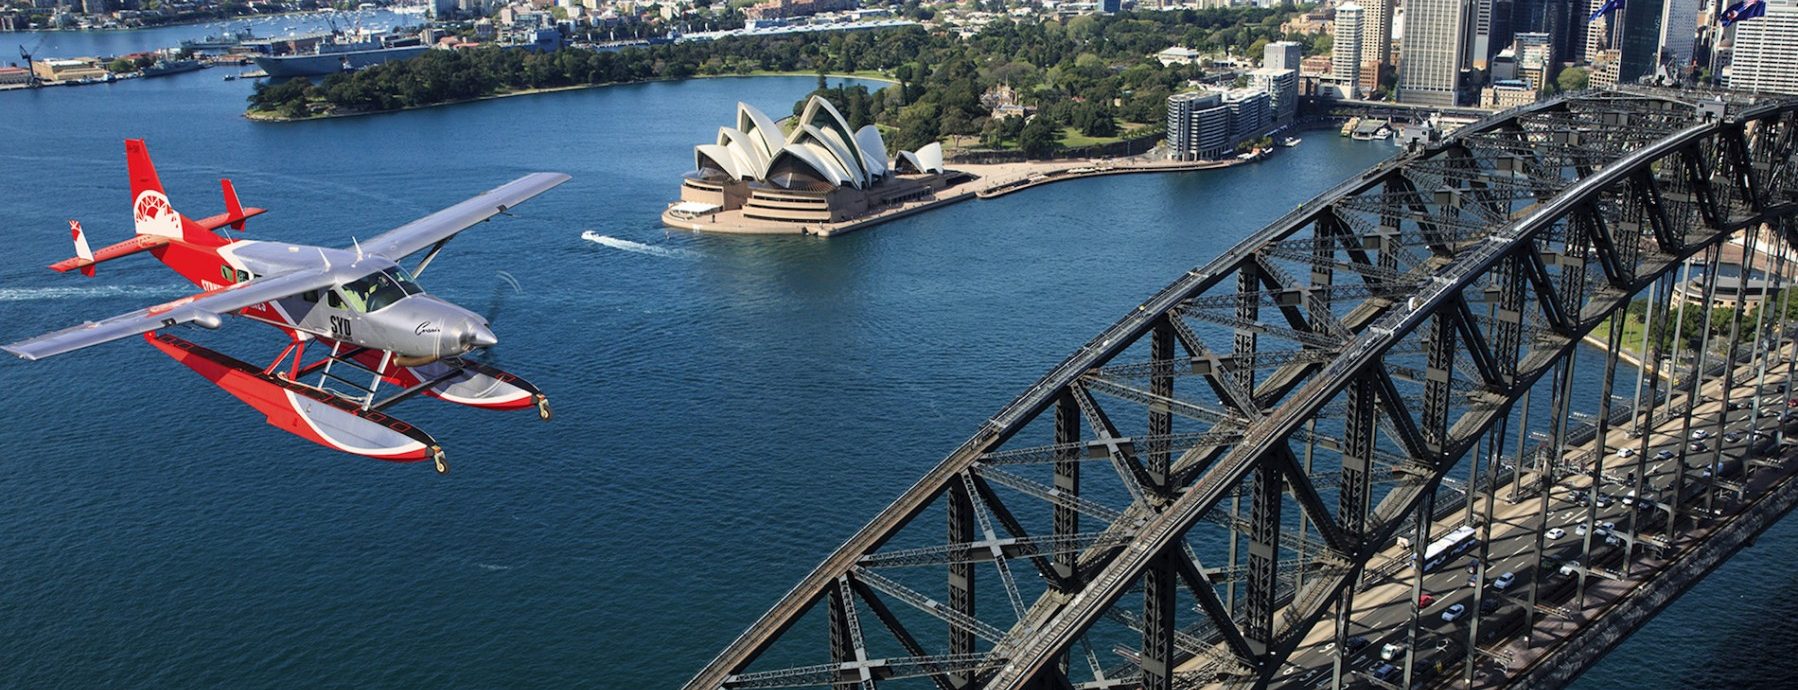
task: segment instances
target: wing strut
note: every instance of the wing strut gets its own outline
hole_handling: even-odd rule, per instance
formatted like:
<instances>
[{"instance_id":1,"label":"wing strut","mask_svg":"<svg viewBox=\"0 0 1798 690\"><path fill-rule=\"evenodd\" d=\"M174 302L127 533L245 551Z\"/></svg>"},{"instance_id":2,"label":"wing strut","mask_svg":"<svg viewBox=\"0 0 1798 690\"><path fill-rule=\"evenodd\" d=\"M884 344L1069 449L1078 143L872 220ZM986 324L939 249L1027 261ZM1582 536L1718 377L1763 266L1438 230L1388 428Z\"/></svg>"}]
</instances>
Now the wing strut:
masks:
<instances>
[{"instance_id":1,"label":"wing strut","mask_svg":"<svg viewBox=\"0 0 1798 690\"><path fill-rule=\"evenodd\" d=\"M440 251L454 235L444 238L433 244L427 253L412 272L412 276L417 279Z\"/></svg>"}]
</instances>

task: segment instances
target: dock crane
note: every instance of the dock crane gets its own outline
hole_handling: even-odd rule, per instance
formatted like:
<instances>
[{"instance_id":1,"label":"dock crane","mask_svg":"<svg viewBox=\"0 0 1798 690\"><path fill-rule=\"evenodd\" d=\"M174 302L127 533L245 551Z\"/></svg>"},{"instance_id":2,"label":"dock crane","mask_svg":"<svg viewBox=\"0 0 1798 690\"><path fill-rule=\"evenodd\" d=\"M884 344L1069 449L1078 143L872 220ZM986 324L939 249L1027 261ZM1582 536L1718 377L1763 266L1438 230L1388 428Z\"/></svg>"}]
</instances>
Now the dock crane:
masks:
<instances>
[{"instance_id":1,"label":"dock crane","mask_svg":"<svg viewBox=\"0 0 1798 690\"><path fill-rule=\"evenodd\" d=\"M24 62L24 66L28 73L28 88L36 88L40 86L40 80L32 64L33 53L40 47L45 39L45 36L40 36L36 42L28 49L22 44L19 45L20 54Z\"/></svg>"}]
</instances>

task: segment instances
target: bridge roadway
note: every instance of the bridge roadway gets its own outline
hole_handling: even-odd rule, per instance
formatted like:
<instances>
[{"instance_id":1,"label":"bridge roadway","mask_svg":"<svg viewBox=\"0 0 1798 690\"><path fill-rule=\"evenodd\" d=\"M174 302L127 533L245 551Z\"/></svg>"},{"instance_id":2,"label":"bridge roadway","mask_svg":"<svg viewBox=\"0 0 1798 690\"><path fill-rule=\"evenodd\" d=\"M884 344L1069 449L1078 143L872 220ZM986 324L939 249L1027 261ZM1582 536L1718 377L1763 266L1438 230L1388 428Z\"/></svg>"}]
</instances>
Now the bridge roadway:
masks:
<instances>
[{"instance_id":1,"label":"bridge roadway","mask_svg":"<svg viewBox=\"0 0 1798 690\"><path fill-rule=\"evenodd\" d=\"M1589 465L1581 465L1576 473L1565 475L1551 489L1548 525L1542 526L1540 496L1530 492L1510 501L1511 483L1500 485L1494 510L1486 573L1488 582L1508 571L1517 579L1504 593L1503 605L1525 604L1532 581L1537 529L1561 528L1565 534L1545 541L1542 572L1552 574L1558 563L1581 560L1584 529L1593 523L1615 522L1618 533L1629 531L1627 516L1635 510L1615 500L1592 516L1575 498L1590 486ZM1542 602L1533 636L1551 645L1529 648L1521 643L1521 629L1483 648L1509 660L1504 668L1485 654L1474 687L1499 687L1509 675L1550 652L1576 628L1603 615L1608 606L1670 562L1645 553L1634 559L1632 573L1609 572L1621 580L1595 575L1587 582L1586 612L1573 620L1564 615L1579 604L1577 596L1564 602ZM1357 593L1347 635L1367 642L1345 656L1343 687L1380 687L1371 675L1384 663L1380 654L1384 643L1406 643L1406 628L1412 614L1413 568L1406 567L1390 578ZM1701 399L1691 426L1693 434L1705 433L1708 451L1687 454L1687 466L1699 469L1716 462L1718 455L1746 462L1756 410L1751 404L1729 414L1722 434L1715 424L1727 401L1751 401L1759 383L1758 361L1739 366L1736 387L1723 397L1721 375L1701 388ZM1420 612L1417 648L1429 650L1446 641L1465 646L1475 608L1471 569L1478 553L1476 549L1424 577L1422 589L1434 599ZM1336 659L1335 626L1327 623L1314 627L1277 676L1275 687L1328 688L1335 686L1333 668ZM1670 487L1682 444L1683 419L1675 415L1657 425L1649 438L1646 463L1649 487ZM1637 457L1619 458L1615 449L1628 448L1640 454L1641 442L1625 423L1607 435L1603 494L1617 499L1634 487L1624 474L1635 469ZM1761 396L1786 397L1785 372L1768 372ZM1431 526L1432 538L1465 523L1465 510L1456 510ZM1703 540L1708 530L1688 527L1673 548L1682 549ZM1373 564L1411 557L1409 550L1393 545L1372 560ZM1569 460L1590 459L1595 441L1567 449ZM1456 603L1467 606L1467 612L1456 622L1443 621L1441 614ZM1464 666L1458 660L1434 680L1461 679ZM1779 422L1777 416L1760 416L1759 429L1770 433ZM1717 508L1724 511L1729 492L1719 483ZM1593 530L1592 549L1604 544L1603 530ZM1526 471L1522 485L1534 487L1539 475ZM1682 506L1682 516L1704 510L1701 504ZM1485 491L1475 501L1475 514L1484 513ZM1724 434L1742 432L1742 439L1726 443ZM1699 471L1695 469L1688 480L1702 487ZM1402 675L1403 655L1390 662ZM1675 394L1670 404L1683 406L1685 395ZM1670 451L1672 458L1658 459L1660 451ZM1784 411L1785 404L1759 410ZM1485 597L1491 599L1496 591L1488 587Z\"/></svg>"}]
</instances>

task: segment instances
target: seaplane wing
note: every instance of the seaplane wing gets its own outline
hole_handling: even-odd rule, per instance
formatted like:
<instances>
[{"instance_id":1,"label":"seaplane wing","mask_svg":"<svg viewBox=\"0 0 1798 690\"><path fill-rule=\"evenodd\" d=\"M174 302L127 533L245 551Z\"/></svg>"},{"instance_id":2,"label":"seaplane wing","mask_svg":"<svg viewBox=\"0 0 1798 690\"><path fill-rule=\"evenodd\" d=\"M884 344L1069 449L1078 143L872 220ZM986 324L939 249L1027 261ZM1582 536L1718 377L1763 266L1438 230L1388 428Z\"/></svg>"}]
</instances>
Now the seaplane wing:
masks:
<instances>
[{"instance_id":1,"label":"seaplane wing","mask_svg":"<svg viewBox=\"0 0 1798 690\"><path fill-rule=\"evenodd\" d=\"M393 259L398 259L452 238L460 232L557 186L571 178L562 173L532 173L445 209L393 229L360 244L361 251Z\"/></svg>"},{"instance_id":2,"label":"seaplane wing","mask_svg":"<svg viewBox=\"0 0 1798 690\"><path fill-rule=\"evenodd\" d=\"M334 286L340 281L327 266L264 276L98 321L91 322L6 345L0 348L26 360L35 360L170 326L191 322L210 328L219 327L222 315L247 307L309 291Z\"/></svg>"}]
</instances>

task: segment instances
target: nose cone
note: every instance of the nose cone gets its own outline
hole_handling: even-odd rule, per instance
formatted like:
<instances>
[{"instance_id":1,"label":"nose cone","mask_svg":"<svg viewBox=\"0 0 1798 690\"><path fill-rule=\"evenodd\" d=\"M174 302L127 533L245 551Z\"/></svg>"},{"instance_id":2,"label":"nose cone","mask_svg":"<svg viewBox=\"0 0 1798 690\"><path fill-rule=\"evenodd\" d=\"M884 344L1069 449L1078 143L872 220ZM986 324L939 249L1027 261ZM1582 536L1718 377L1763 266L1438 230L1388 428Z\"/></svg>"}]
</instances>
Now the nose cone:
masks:
<instances>
[{"instance_id":1,"label":"nose cone","mask_svg":"<svg viewBox=\"0 0 1798 690\"><path fill-rule=\"evenodd\" d=\"M467 338L470 349L490 347L498 343L497 337L486 324L470 323Z\"/></svg>"}]
</instances>

